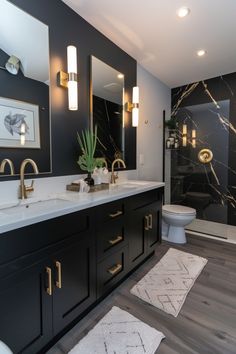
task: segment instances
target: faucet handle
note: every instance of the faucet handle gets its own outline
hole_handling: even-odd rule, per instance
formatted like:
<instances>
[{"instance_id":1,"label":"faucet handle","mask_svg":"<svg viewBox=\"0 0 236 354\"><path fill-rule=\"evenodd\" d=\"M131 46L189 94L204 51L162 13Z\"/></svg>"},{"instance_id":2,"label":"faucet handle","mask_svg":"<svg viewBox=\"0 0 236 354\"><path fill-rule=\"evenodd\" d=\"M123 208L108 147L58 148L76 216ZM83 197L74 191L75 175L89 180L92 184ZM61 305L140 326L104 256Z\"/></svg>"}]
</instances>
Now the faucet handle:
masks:
<instances>
[{"instance_id":1,"label":"faucet handle","mask_svg":"<svg viewBox=\"0 0 236 354\"><path fill-rule=\"evenodd\" d=\"M33 192L34 190L34 186L33 188L34 184L34 180L33 179L30 186L25 186L26 193L27 192Z\"/></svg>"}]
</instances>

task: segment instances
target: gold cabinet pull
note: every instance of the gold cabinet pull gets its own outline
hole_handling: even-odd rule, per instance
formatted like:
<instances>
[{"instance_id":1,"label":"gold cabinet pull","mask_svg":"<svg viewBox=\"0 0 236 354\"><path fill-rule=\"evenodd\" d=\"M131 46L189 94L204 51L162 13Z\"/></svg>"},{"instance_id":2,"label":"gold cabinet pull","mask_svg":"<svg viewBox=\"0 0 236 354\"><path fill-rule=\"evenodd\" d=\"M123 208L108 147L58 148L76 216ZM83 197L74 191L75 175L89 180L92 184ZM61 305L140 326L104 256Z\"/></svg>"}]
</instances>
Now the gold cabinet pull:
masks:
<instances>
[{"instance_id":1,"label":"gold cabinet pull","mask_svg":"<svg viewBox=\"0 0 236 354\"><path fill-rule=\"evenodd\" d=\"M123 211L118 210L116 213L112 213L108 215L112 218L113 218L117 217L123 214Z\"/></svg>"},{"instance_id":2,"label":"gold cabinet pull","mask_svg":"<svg viewBox=\"0 0 236 354\"><path fill-rule=\"evenodd\" d=\"M122 268L122 264L117 264L115 265L109 269L108 268L108 272L112 275L114 275L119 272Z\"/></svg>"},{"instance_id":3,"label":"gold cabinet pull","mask_svg":"<svg viewBox=\"0 0 236 354\"><path fill-rule=\"evenodd\" d=\"M145 216L145 227L144 227L147 232L149 229L149 216Z\"/></svg>"},{"instance_id":4,"label":"gold cabinet pull","mask_svg":"<svg viewBox=\"0 0 236 354\"><path fill-rule=\"evenodd\" d=\"M149 220L148 225L149 229L152 229L153 227L153 215L151 214L149 214L148 219Z\"/></svg>"},{"instance_id":5,"label":"gold cabinet pull","mask_svg":"<svg viewBox=\"0 0 236 354\"><path fill-rule=\"evenodd\" d=\"M62 283L61 268L61 263L58 261L56 261L55 266L56 264L57 274L56 286L60 289L62 288Z\"/></svg>"},{"instance_id":6,"label":"gold cabinet pull","mask_svg":"<svg viewBox=\"0 0 236 354\"><path fill-rule=\"evenodd\" d=\"M117 244L118 243L123 240L123 237L121 236L117 236L117 238L112 240L109 240L109 243L113 246Z\"/></svg>"},{"instance_id":7,"label":"gold cabinet pull","mask_svg":"<svg viewBox=\"0 0 236 354\"><path fill-rule=\"evenodd\" d=\"M46 289L47 294L51 296L52 294L52 272L50 267L46 267L46 271L48 278L48 285Z\"/></svg>"}]
</instances>

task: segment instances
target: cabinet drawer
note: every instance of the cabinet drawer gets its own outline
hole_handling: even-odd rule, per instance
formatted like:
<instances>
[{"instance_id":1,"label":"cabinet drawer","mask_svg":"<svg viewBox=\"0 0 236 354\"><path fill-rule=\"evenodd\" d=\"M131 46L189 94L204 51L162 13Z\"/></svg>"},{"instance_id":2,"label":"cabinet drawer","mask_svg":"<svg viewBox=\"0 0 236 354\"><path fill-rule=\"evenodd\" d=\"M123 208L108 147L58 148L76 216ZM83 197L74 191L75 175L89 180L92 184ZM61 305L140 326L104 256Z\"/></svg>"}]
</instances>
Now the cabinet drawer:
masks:
<instances>
[{"instance_id":1,"label":"cabinet drawer","mask_svg":"<svg viewBox=\"0 0 236 354\"><path fill-rule=\"evenodd\" d=\"M119 248L123 246L126 241L125 233L125 229L123 221L124 220L119 218L108 223L105 223L103 227L101 226L97 232L97 258L100 259L105 256L107 256L112 252L116 251Z\"/></svg>"},{"instance_id":2,"label":"cabinet drawer","mask_svg":"<svg viewBox=\"0 0 236 354\"><path fill-rule=\"evenodd\" d=\"M111 221L109 220L115 220L121 218L124 214L125 209L124 206L124 201L122 198L121 200L117 200L117 201L105 204L97 208L97 214L96 212L97 217L97 221L100 226L103 222Z\"/></svg>"},{"instance_id":3,"label":"cabinet drawer","mask_svg":"<svg viewBox=\"0 0 236 354\"><path fill-rule=\"evenodd\" d=\"M87 209L82 211L62 216L45 221L21 228L1 234L0 241L0 265L41 249L76 234L80 235L80 234L90 230L91 228L91 209Z\"/></svg>"},{"instance_id":4,"label":"cabinet drawer","mask_svg":"<svg viewBox=\"0 0 236 354\"><path fill-rule=\"evenodd\" d=\"M128 253L128 247L126 246L119 251L113 254L98 264L97 282L98 290L98 296L100 296L110 289L113 286L127 273L128 267L128 257L127 259Z\"/></svg>"},{"instance_id":5,"label":"cabinet drawer","mask_svg":"<svg viewBox=\"0 0 236 354\"><path fill-rule=\"evenodd\" d=\"M156 189L146 192L127 198L127 205L128 209L135 210L139 208L143 207L149 204L162 200L163 190L163 188L159 188L157 189Z\"/></svg>"}]
</instances>

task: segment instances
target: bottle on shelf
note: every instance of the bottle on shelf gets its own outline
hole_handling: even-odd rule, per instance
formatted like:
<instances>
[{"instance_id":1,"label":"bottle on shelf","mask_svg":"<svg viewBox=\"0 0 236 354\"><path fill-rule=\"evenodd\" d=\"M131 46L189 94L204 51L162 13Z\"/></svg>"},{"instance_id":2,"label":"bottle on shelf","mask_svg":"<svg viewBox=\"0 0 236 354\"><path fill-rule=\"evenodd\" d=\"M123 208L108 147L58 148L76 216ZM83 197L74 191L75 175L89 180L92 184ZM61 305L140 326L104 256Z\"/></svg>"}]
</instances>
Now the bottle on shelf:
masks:
<instances>
[{"instance_id":1,"label":"bottle on shelf","mask_svg":"<svg viewBox=\"0 0 236 354\"><path fill-rule=\"evenodd\" d=\"M167 138L166 143L166 149L170 149L171 147L171 142L169 138Z\"/></svg>"}]
</instances>

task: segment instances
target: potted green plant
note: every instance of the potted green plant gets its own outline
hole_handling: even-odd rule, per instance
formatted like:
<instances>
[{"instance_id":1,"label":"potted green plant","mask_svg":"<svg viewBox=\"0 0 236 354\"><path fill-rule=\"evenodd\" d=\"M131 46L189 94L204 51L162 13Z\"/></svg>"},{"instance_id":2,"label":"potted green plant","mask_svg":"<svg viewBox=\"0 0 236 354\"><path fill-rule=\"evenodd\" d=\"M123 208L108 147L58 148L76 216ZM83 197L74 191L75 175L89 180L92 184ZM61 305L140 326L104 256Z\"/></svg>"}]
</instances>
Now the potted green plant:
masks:
<instances>
[{"instance_id":1,"label":"potted green plant","mask_svg":"<svg viewBox=\"0 0 236 354\"><path fill-rule=\"evenodd\" d=\"M96 166L96 159L94 156L96 148L97 140L97 127L96 125L94 131L91 129L85 129L85 130L81 132L81 136L77 131L77 139L79 144L82 151L82 155L79 158L77 162L80 167L83 171L87 171L88 175L85 179L89 186L94 185L94 181L91 175L93 173L94 169Z\"/></svg>"},{"instance_id":2,"label":"potted green plant","mask_svg":"<svg viewBox=\"0 0 236 354\"><path fill-rule=\"evenodd\" d=\"M178 127L178 123L175 117L171 116L171 118L169 120L165 121L165 126L170 130L176 130Z\"/></svg>"}]
</instances>

